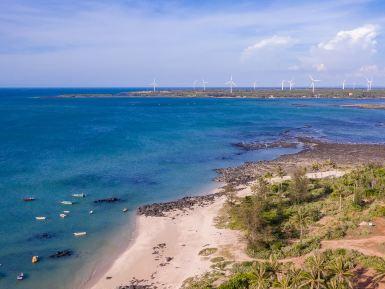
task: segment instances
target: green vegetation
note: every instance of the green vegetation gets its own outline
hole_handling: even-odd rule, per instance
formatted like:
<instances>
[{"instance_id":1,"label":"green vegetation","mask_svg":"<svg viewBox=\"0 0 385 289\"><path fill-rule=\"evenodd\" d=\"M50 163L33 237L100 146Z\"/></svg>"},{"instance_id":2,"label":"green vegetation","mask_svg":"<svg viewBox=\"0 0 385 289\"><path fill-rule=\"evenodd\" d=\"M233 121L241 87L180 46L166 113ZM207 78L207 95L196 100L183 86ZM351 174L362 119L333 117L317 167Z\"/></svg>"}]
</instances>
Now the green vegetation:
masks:
<instances>
[{"instance_id":1,"label":"green vegetation","mask_svg":"<svg viewBox=\"0 0 385 289\"><path fill-rule=\"evenodd\" d=\"M251 187L253 195L238 199L234 198L226 204L226 209L221 218L220 226L244 231L248 242L248 251L251 256L261 258L268 258L271 254L280 258L298 256L308 253L320 247L321 240L341 238L357 227L361 221L370 221L373 217L385 215L385 206L383 202L385 195L385 168L371 165L351 172L340 178L336 179L308 180L305 175L306 171L302 169L297 169L292 176L292 180L281 182L277 184L270 184L263 178L258 178L258 182Z\"/></svg>"},{"instance_id":2,"label":"green vegetation","mask_svg":"<svg viewBox=\"0 0 385 289\"><path fill-rule=\"evenodd\" d=\"M256 261L240 263L231 263L217 257L212 259L212 272L200 278L194 278L185 283L184 288L253 289L281 288L332 289L362 288L357 284L364 279L373 288L385 278L385 259L377 257L367 256L355 251L348 251L344 249L319 251L322 240L339 239L347 236L356 237L370 234L372 229L367 222L373 222L373 218L385 216L385 167L369 165L354 170L337 179L326 179L310 180L306 177L304 169L296 169L291 180L272 184L262 177L258 178L257 183L251 187L252 195L238 198L234 192L228 200L217 219L217 225L221 227L242 230L247 240L247 252ZM312 170L318 170L326 165L313 164ZM284 176L283 170L279 167L275 175ZM210 254L211 247L203 250L201 254ZM289 262L291 257L295 257L296 264ZM363 275L368 271L370 278ZM327 166L334 167L331 161ZM305 259L304 254L310 254ZM230 193L232 188L227 188ZM364 221L364 226L359 225Z\"/></svg>"},{"instance_id":3,"label":"green vegetation","mask_svg":"<svg viewBox=\"0 0 385 289\"><path fill-rule=\"evenodd\" d=\"M198 288L210 289L214 288L223 289L266 289L270 288L283 289L319 289L323 288L328 289L341 289L358 288L358 284L362 275L370 268L373 272L373 278L370 282L374 285L378 283L385 275L385 263L384 259L376 257L367 257L357 252L342 249L338 250L327 250L321 253L317 252L306 258L301 266L296 266L292 263L280 263L276 259L272 258L264 262L246 262L239 264L235 264L230 271L230 276L224 281L224 275L217 272L206 275L200 278L190 279L185 284L183 288L189 289Z\"/></svg>"},{"instance_id":4,"label":"green vegetation","mask_svg":"<svg viewBox=\"0 0 385 289\"><path fill-rule=\"evenodd\" d=\"M202 249L198 254L202 256L208 256L213 254L219 249L215 248L204 248L206 249Z\"/></svg>"}]
</instances>

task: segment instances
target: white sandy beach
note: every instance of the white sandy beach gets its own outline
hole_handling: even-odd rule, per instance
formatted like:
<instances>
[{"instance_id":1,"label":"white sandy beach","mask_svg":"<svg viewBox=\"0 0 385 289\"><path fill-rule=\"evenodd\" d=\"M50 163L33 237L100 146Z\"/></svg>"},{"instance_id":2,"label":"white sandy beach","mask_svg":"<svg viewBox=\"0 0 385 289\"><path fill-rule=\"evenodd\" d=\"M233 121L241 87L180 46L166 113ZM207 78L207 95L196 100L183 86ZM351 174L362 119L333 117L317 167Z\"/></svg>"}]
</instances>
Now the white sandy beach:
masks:
<instances>
[{"instance_id":1,"label":"white sandy beach","mask_svg":"<svg viewBox=\"0 0 385 289\"><path fill-rule=\"evenodd\" d=\"M247 256L244 252L243 242L240 242L241 236L237 231L216 228L214 220L225 201L225 197L220 197L213 203L204 207L197 207L186 212L176 211L165 217L149 217L141 216L137 217L136 236L125 252L115 261L107 272L101 276L99 280L90 287L94 289L113 289L123 285L129 285L133 279L144 280L142 284L152 284L160 288L179 288L185 279L206 272L211 265L210 258L221 255L228 259L247 260ZM217 252L209 257L203 257L198 254L202 249L211 247L219 248ZM154 248L165 242L165 248ZM167 257L172 257L171 261L167 262ZM159 254L153 254L156 250Z\"/></svg>"},{"instance_id":2,"label":"white sandy beach","mask_svg":"<svg viewBox=\"0 0 385 289\"><path fill-rule=\"evenodd\" d=\"M153 217L137 216L135 236L129 247L125 250L105 273L92 281L93 283L87 288L96 289L115 289L120 286L128 285L135 279L141 281L140 284L154 285L160 288L179 288L187 278L202 274L209 270L211 264L210 259L216 256L224 256L228 260L242 261L251 259L245 254L245 244L239 231L220 229L215 226L215 220L225 201L225 197L219 197L212 204L202 207L197 206L192 210L170 212L166 217ZM336 170L323 172L306 174L310 178L341 177L345 172ZM208 257L199 256L199 253L202 249L211 247L218 248L218 252ZM250 194L250 186L238 192L239 197ZM272 178L270 182L275 182L290 179L289 175L282 178ZM161 243L165 244L165 248L158 248ZM168 256L173 259L167 261Z\"/></svg>"}]
</instances>

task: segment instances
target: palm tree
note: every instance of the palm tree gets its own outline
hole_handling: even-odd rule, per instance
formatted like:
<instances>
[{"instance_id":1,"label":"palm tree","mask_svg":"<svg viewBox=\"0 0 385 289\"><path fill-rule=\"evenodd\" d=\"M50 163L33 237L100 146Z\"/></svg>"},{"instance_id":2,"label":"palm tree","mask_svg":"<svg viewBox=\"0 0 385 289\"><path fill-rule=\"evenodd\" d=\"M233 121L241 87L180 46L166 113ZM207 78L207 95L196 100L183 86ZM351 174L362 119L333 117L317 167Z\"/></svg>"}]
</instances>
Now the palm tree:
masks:
<instances>
[{"instance_id":1,"label":"palm tree","mask_svg":"<svg viewBox=\"0 0 385 289\"><path fill-rule=\"evenodd\" d=\"M306 210L300 207L292 218L292 221L297 228L299 229L300 233L300 242L302 242L303 235L304 231L308 226L311 222L311 218L310 217L307 213Z\"/></svg>"},{"instance_id":2,"label":"palm tree","mask_svg":"<svg viewBox=\"0 0 385 289\"><path fill-rule=\"evenodd\" d=\"M279 183L279 189L281 193L282 191L283 178L285 175L286 174L281 165L278 165L277 169L277 173L276 171L278 177L280 178Z\"/></svg>"},{"instance_id":3,"label":"palm tree","mask_svg":"<svg viewBox=\"0 0 385 289\"><path fill-rule=\"evenodd\" d=\"M333 276L332 280L333 279L335 279L337 283L341 284L345 284L348 288L353 288L353 285L351 279L354 275L351 271L354 267L354 266L353 262L349 259L341 257L338 257L334 259L328 267L329 270Z\"/></svg>"},{"instance_id":4,"label":"palm tree","mask_svg":"<svg viewBox=\"0 0 385 289\"><path fill-rule=\"evenodd\" d=\"M258 263L257 265L253 263L254 271L254 278L251 283L250 285L250 289L266 289L270 288L270 274L267 272L265 264Z\"/></svg>"},{"instance_id":5,"label":"palm tree","mask_svg":"<svg viewBox=\"0 0 385 289\"><path fill-rule=\"evenodd\" d=\"M346 289L346 285L342 283L342 284L335 279L333 279L329 281L326 286L326 289Z\"/></svg>"},{"instance_id":6,"label":"palm tree","mask_svg":"<svg viewBox=\"0 0 385 289\"><path fill-rule=\"evenodd\" d=\"M287 272L287 274L282 275L276 278L278 279L273 283L273 288L278 289L295 289L299 288L300 285L298 281L292 277L291 272Z\"/></svg>"},{"instance_id":7,"label":"palm tree","mask_svg":"<svg viewBox=\"0 0 385 289\"><path fill-rule=\"evenodd\" d=\"M377 284L381 282L383 282L383 280L385 276L385 267L383 263L382 265L380 265L375 268L376 272L376 273L373 279L376 284L377 282Z\"/></svg>"},{"instance_id":8,"label":"palm tree","mask_svg":"<svg viewBox=\"0 0 385 289\"><path fill-rule=\"evenodd\" d=\"M323 274L320 272L323 272L315 269L313 269L308 272L306 270L304 273L304 281L301 286L302 287L306 286L306 288L313 289L318 289L325 288L325 281L322 277Z\"/></svg>"},{"instance_id":9,"label":"palm tree","mask_svg":"<svg viewBox=\"0 0 385 289\"><path fill-rule=\"evenodd\" d=\"M309 257L306 261L306 266L309 270L310 271L305 271L305 275L304 277L305 281L303 282L303 286L307 286L307 288L314 289L326 288L325 287L325 265L326 261L325 256L318 252L316 252L313 256Z\"/></svg>"}]
</instances>

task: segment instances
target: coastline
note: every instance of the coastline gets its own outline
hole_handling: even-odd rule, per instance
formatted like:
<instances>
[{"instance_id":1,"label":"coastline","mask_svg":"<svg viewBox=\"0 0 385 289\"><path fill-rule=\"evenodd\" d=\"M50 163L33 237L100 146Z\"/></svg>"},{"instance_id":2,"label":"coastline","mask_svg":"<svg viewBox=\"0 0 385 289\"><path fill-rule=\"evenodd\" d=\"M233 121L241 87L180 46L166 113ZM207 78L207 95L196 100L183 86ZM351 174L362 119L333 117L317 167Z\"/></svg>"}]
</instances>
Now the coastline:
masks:
<instances>
[{"instance_id":1,"label":"coastline","mask_svg":"<svg viewBox=\"0 0 385 289\"><path fill-rule=\"evenodd\" d=\"M140 215L136 216L134 233L127 248L113 263L106 271L95 275L85 287L92 289L125 288L124 286L136 285L151 286L147 288L180 288L184 280L190 277L202 274L210 269L210 259L217 254L210 255L210 257L200 256L199 252L203 249L211 247L219 248L217 253L236 252L235 260L248 260L249 258L244 252L244 248L238 244L242 237L239 232L228 229L220 229L215 226L215 218L225 201L225 196L219 196L211 203L204 206L195 206L191 209L173 211L166 214L166 216L158 217ZM211 194L218 192L217 187Z\"/></svg>"},{"instance_id":2,"label":"coastline","mask_svg":"<svg viewBox=\"0 0 385 289\"><path fill-rule=\"evenodd\" d=\"M185 208L176 206L175 210L165 211L164 215L136 215L135 230L126 250L103 272L94 276L88 284L87 289L98 289L135 288L130 286L139 285L143 288L180 288L186 279L203 274L211 269L210 258L226 255L226 259L232 261L245 261L251 259L245 252L245 245L241 231L226 229L219 229L215 224L215 220L226 200L226 196L219 194L219 183L216 189L202 196L216 195L214 201ZM318 161L335 159L337 164L346 169L353 166L360 165L368 161L383 162L385 155L384 145L378 144L347 144L322 142L318 140L302 138L300 142L304 145L302 150L298 153L282 155L274 160L248 163L232 168L219 169L220 176L216 180L239 188L238 195L242 197L251 193L250 184L252 180L251 174L255 177L279 166L283 166L287 171L291 171L294 166L309 166L312 161ZM217 252L209 256L200 256L199 252L206 248L218 248ZM333 177L341 176L341 172L334 170L331 163L328 173ZM315 178L324 177L322 172L313 172Z\"/></svg>"}]
</instances>

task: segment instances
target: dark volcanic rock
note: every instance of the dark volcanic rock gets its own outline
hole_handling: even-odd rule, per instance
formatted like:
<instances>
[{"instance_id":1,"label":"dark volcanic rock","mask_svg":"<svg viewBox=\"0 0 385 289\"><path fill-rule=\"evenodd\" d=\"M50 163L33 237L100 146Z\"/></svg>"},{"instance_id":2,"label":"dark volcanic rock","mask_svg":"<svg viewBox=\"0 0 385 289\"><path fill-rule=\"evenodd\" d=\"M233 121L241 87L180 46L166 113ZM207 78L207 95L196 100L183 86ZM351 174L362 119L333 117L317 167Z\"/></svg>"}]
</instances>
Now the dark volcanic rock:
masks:
<instances>
[{"instance_id":1,"label":"dark volcanic rock","mask_svg":"<svg viewBox=\"0 0 385 289\"><path fill-rule=\"evenodd\" d=\"M137 212L139 215L152 216L156 216L158 217L165 216L165 212L177 210L181 210L190 209L195 206L203 206L211 203L219 196L223 194L219 193L214 193L216 194L205 195L201 196L187 197L174 201L162 203L156 203L142 206L138 208Z\"/></svg>"},{"instance_id":2,"label":"dark volcanic rock","mask_svg":"<svg viewBox=\"0 0 385 289\"><path fill-rule=\"evenodd\" d=\"M28 239L29 240L35 240L33 239L40 240L44 240L53 238L57 235L55 233L45 232L44 233L40 233L33 236Z\"/></svg>"},{"instance_id":3,"label":"dark volcanic rock","mask_svg":"<svg viewBox=\"0 0 385 289\"><path fill-rule=\"evenodd\" d=\"M58 251L55 253L49 256L51 258L55 258L68 257L73 255L73 251L68 249L66 250Z\"/></svg>"},{"instance_id":4,"label":"dark volcanic rock","mask_svg":"<svg viewBox=\"0 0 385 289\"><path fill-rule=\"evenodd\" d=\"M112 203L121 201L121 199L114 197L110 197L112 198L107 198L95 200L94 203Z\"/></svg>"}]
</instances>

